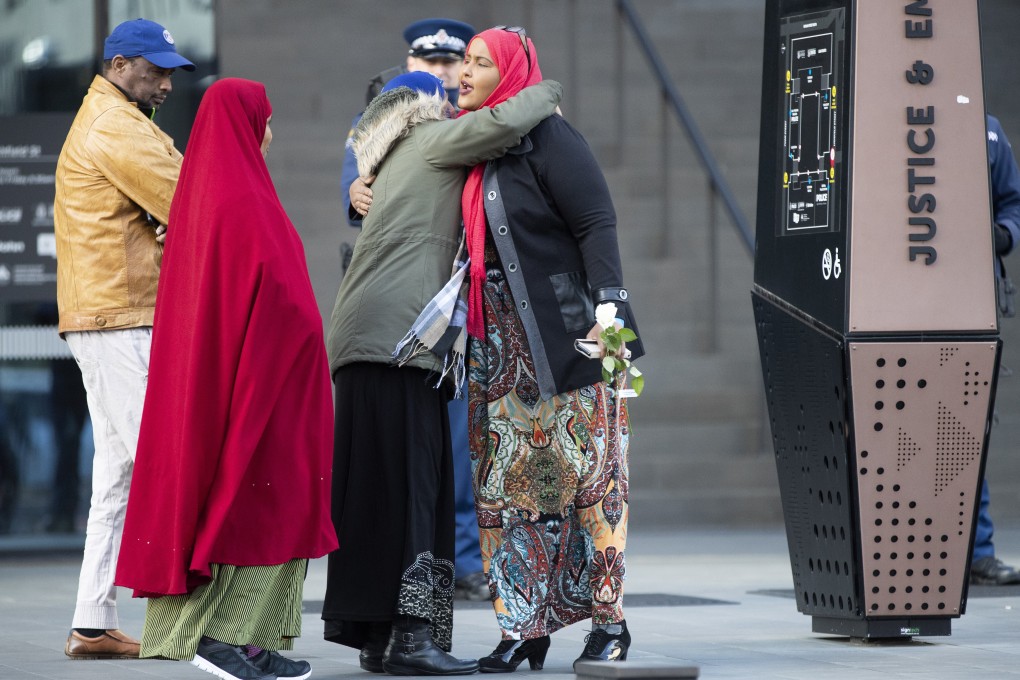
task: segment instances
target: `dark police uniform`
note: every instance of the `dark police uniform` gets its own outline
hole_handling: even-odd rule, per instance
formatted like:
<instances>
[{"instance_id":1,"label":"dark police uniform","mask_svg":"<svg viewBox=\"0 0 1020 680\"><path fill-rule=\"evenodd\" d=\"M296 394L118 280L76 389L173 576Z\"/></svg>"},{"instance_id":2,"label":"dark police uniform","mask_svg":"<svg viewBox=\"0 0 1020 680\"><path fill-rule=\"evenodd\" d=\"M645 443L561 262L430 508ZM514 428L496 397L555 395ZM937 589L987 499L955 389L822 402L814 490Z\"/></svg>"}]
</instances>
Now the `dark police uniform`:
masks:
<instances>
[{"instance_id":1,"label":"dark police uniform","mask_svg":"<svg viewBox=\"0 0 1020 680\"><path fill-rule=\"evenodd\" d=\"M987 115L987 123L989 167L994 227L995 261L997 285L1002 285L1005 275L1002 258L1010 253L1020 241L1020 173L1009 142L1000 123L995 117ZM989 510L990 496L987 478L983 480L971 564L971 582L998 585L1020 583L1020 573L996 559L992 540L993 524ZM1004 308L1004 304L1000 296L1000 311L1012 317Z\"/></svg>"}]
</instances>

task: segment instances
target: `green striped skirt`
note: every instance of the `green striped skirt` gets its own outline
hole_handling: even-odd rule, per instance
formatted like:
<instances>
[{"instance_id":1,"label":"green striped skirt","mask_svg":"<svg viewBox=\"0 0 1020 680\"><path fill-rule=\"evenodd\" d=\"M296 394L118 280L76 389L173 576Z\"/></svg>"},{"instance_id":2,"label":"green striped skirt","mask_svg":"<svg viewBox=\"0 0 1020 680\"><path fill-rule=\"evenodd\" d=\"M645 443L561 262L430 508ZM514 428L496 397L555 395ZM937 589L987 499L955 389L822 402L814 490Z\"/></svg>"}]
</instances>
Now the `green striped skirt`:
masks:
<instances>
[{"instance_id":1,"label":"green striped skirt","mask_svg":"<svg viewBox=\"0 0 1020 680\"><path fill-rule=\"evenodd\" d=\"M212 581L185 595L176 595L153 598L148 601L141 645L141 656L190 661L194 657L200 638L204 635L234 646L250 645L273 651L293 649L293 638L300 636L303 586L308 560L296 559L280 565L252 566L211 565Z\"/></svg>"}]
</instances>

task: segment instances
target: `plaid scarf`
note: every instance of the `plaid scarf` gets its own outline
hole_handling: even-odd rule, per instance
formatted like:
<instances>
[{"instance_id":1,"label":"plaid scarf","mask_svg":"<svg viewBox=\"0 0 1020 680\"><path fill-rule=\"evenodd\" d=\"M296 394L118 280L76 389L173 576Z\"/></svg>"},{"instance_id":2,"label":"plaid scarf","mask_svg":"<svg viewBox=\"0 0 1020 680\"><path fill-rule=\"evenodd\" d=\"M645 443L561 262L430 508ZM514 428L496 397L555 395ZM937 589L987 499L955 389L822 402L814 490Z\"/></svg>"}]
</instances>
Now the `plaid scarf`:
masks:
<instances>
[{"instance_id":1,"label":"plaid scarf","mask_svg":"<svg viewBox=\"0 0 1020 680\"><path fill-rule=\"evenodd\" d=\"M401 367L413 358L429 351L443 360L442 370L436 385L437 389L447 375L452 370L456 385L454 398L462 398L462 386L465 376L466 332L469 280L467 276L470 261L467 257L463 236L454 263L452 276L439 292L428 302L408 332L397 345L392 356Z\"/></svg>"}]
</instances>

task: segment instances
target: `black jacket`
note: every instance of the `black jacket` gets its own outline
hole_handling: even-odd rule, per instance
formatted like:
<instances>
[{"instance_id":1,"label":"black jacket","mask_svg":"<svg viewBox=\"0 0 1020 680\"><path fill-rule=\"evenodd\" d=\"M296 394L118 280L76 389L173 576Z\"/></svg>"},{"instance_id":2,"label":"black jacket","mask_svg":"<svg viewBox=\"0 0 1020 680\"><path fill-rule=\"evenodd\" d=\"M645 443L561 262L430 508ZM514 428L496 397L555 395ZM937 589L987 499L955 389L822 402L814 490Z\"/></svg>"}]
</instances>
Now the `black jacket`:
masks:
<instances>
[{"instance_id":1,"label":"black jacket","mask_svg":"<svg viewBox=\"0 0 1020 680\"><path fill-rule=\"evenodd\" d=\"M521 144L499 159L487 163L484 185L487 221L531 348L542 399L601 381L601 362L583 357L573 347L574 339L583 338L594 324L594 307L605 300L617 304L617 314L640 338L628 344L633 360L645 353L624 286L617 239L616 217L608 187L587 142L563 117L553 115L534 128Z\"/></svg>"}]
</instances>

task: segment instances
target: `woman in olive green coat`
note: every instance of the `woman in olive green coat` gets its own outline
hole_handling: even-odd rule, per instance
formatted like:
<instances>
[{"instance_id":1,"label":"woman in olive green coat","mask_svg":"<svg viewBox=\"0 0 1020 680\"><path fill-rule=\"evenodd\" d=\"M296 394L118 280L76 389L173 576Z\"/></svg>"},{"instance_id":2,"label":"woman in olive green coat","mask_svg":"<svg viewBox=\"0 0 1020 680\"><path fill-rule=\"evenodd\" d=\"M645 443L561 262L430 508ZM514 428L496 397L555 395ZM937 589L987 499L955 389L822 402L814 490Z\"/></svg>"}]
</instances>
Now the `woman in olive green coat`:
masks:
<instances>
[{"instance_id":1,"label":"woman in olive green coat","mask_svg":"<svg viewBox=\"0 0 1020 680\"><path fill-rule=\"evenodd\" d=\"M454 521L452 466L446 404L456 385L456 369L415 340L402 355L398 350L428 303L449 283L461 235L460 197L467 167L499 156L516 145L530 129L554 112L562 90L550 80L526 89L503 105L451 119L440 80L421 72L398 76L369 106L351 138L361 177L374 176L372 204L333 309L327 344L336 390L336 429L333 478L333 518L341 548L331 555L323 614L326 639L361 649L361 666L367 670L400 674L462 674L477 671L477 661L451 657Z\"/></svg>"}]
</instances>

